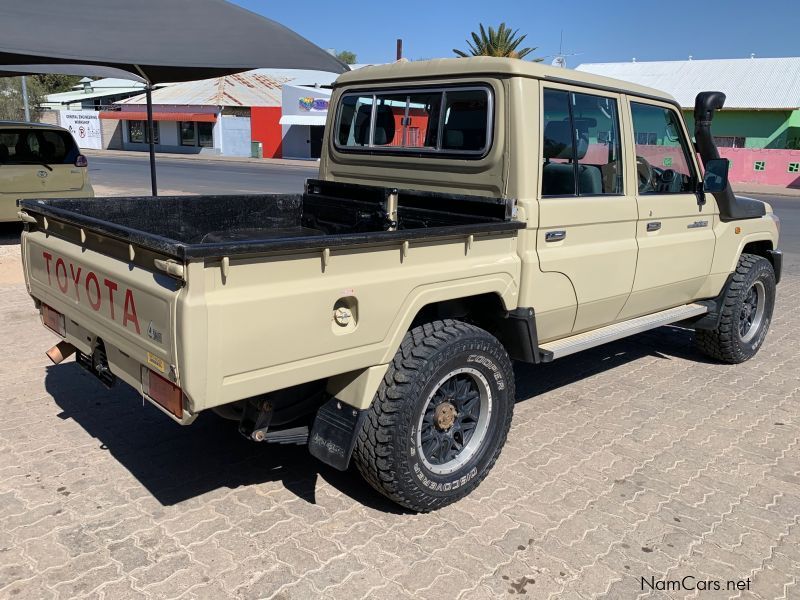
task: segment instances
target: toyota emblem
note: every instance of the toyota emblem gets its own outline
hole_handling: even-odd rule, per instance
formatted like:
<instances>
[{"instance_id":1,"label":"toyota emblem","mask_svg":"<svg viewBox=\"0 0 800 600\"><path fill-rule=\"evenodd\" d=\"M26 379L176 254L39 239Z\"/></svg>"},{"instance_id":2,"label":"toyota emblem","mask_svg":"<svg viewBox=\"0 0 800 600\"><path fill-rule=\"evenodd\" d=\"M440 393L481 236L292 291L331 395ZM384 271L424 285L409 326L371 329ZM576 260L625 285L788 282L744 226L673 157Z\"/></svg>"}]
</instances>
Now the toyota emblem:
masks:
<instances>
[{"instance_id":1,"label":"toyota emblem","mask_svg":"<svg viewBox=\"0 0 800 600\"><path fill-rule=\"evenodd\" d=\"M42 178L46 178L48 175L47 171L43 170L39 170L37 173L38 177Z\"/></svg>"}]
</instances>

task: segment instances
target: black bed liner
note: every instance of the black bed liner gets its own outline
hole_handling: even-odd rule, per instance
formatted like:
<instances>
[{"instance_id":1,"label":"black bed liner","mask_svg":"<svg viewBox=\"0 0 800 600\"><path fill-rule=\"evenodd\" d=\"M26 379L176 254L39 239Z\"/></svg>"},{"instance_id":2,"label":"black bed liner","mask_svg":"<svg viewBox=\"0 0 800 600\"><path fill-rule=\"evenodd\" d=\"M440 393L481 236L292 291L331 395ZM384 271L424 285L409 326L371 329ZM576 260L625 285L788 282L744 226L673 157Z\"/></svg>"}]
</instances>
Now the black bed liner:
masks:
<instances>
[{"instance_id":1,"label":"black bed liner","mask_svg":"<svg viewBox=\"0 0 800 600\"><path fill-rule=\"evenodd\" d=\"M20 200L23 210L57 220L151 250L181 260L208 258L288 250L317 249L388 242L466 236L472 234L511 232L525 227L524 223L512 220L513 200L489 197L448 194L309 180L304 194L224 195ZM388 221L384 206L385 199L395 191L398 195L398 230L387 231Z\"/></svg>"}]
</instances>

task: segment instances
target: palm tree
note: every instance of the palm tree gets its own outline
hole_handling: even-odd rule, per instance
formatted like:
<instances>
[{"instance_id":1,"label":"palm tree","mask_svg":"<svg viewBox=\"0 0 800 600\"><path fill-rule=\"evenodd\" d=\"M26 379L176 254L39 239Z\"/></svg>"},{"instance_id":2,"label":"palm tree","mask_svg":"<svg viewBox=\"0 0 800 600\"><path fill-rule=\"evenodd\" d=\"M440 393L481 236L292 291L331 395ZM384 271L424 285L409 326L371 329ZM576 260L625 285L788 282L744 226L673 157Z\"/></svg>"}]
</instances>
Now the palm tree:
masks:
<instances>
[{"instance_id":1,"label":"palm tree","mask_svg":"<svg viewBox=\"0 0 800 600\"><path fill-rule=\"evenodd\" d=\"M469 52L453 49L454 53L460 57L475 56L486 56L518 58L522 59L536 49L528 47L519 49L519 47L527 35L518 36L519 30L512 30L502 22L496 30L490 26L487 33L482 22L480 26L480 34L472 32L472 43L468 39ZM541 63L541 58L533 60Z\"/></svg>"}]
</instances>

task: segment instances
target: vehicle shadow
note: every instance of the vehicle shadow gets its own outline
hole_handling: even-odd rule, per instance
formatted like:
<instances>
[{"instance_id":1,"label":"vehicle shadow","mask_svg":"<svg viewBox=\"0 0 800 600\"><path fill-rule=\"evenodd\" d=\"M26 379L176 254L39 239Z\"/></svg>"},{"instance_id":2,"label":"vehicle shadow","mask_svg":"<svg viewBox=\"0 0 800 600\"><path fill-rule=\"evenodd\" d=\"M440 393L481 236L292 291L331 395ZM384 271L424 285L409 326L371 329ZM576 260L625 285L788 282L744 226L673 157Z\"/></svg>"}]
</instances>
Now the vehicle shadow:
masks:
<instances>
[{"instance_id":1,"label":"vehicle shadow","mask_svg":"<svg viewBox=\"0 0 800 600\"><path fill-rule=\"evenodd\" d=\"M321 463L310 455L305 446L251 443L239 434L235 423L221 418L210 411L203 412L191 426L185 427L176 424L124 383L108 389L74 362L70 361L48 368L45 381L46 388L62 411L57 417L75 421L122 465L163 505L173 505L220 488L233 488L278 482L298 497L312 504L316 503L315 490L318 476L357 502L384 512L403 512L400 508L376 492L364 482L353 467L347 472L340 472Z\"/></svg>"},{"instance_id":2,"label":"vehicle shadow","mask_svg":"<svg viewBox=\"0 0 800 600\"><path fill-rule=\"evenodd\" d=\"M22 230L22 224L17 222L9 223L3 222L5 223L0 223L0 245L15 245L20 243L20 238Z\"/></svg>"},{"instance_id":3,"label":"vehicle shadow","mask_svg":"<svg viewBox=\"0 0 800 600\"><path fill-rule=\"evenodd\" d=\"M674 326L666 326L571 355L547 364L533 365L522 363L515 363L515 373L517 402L532 400L537 396L603 372L622 367L636 360L649 356L653 356L666 360L677 358L703 363L714 362L693 347L694 331Z\"/></svg>"},{"instance_id":4,"label":"vehicle shadow","mask_svg":"<svg viewBox=\"0 0 800 600\"><path fill-rule=\"evenodd\" d=\"M383 512L401 513L405 511L374 491L358 474L353 466L346 472L340 472L326 466L311 456L305 447L250 442L239 435L234 422L225 420L206 410L191 426L183 427L173 422L126 385L119 384L110 390L72 361L48 368L45 385L61 410L60 418L74 420L122 465L163 505L172 505L220 488L230 488L278 482L298 497L312 504L316 502L315 490L318 477L357 502ZM518 401L535 400L535 396L566 386L591 375L618 368L645 356L674 357L703 360L691 345L692 331L675 328L662 328L653 332L642 334L545 365L515 364Z\"/></svg>"}]
</instances>

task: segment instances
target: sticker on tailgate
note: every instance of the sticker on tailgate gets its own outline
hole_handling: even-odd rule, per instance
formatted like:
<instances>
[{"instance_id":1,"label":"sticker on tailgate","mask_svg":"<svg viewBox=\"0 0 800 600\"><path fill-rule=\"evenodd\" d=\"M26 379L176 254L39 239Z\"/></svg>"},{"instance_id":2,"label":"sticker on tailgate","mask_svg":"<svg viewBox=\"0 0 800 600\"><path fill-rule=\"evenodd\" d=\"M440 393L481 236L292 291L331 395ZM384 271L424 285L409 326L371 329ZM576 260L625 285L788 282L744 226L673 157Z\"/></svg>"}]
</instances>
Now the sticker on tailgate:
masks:
<instances>
[{"instance_id":1,"label":"sticker on tailgate","mask_svg":"<svg viewBox=\"0 0 800 600\"><path fill-rule=\"evenodd\" d=\"M163 373L164 373L166 369L166 365L165 361L149 352L147 352L147 360L148 364L156 368Z\"/></svg>"},{"instance_id":2,"label":"sticker on tailgate","mask_svg":"<svg viewBox=\"0 0 800 600\"><path fill-rule=\"evenodd\" d=\"M43 250L42 255L45 263L48 285L82 304L87 304L96 312L101 312L128 329L132 330L141 335L140 323L138 318L134 291L107 277L99 276L93 271L76 264L69 260L56 256L49 252ZM115 298L123 298L122 311L115 310Z\"/></svg>"}]
</instances>

